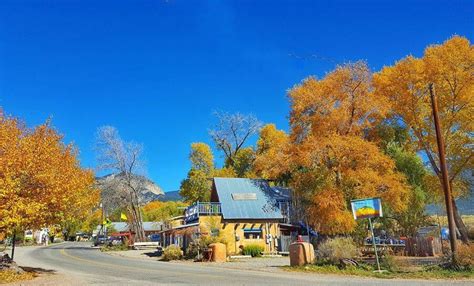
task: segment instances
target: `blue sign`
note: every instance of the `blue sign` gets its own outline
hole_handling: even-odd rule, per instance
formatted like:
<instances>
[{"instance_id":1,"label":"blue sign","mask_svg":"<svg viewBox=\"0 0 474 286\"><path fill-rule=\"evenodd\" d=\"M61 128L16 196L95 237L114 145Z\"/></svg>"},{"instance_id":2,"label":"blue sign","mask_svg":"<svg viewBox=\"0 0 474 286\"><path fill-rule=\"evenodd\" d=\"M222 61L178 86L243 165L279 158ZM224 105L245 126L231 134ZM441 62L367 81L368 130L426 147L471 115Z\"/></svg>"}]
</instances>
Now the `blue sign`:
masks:
<instances>
[{"instance_id":1,"label":"blue sign","mask_svg":"<svg viewBox=\"0 0 474 286\"><path fill-rule=\"evenodd\" d=\"M353 215L355 220L361 219L378 217L382 217L383 215L382 210L381 199L379 198L366 198L368 199L352 200L351 203Z\"/></svg>"},{"instance_id":2,"label":"blue sign","mask_svg":"<svg viewBox=\"0 0 474 286\"><path fill-rule=\"evenodd\" d=\"M187 223L197 221L199 217L198 209L198 205L192 205L194 206L189 206L189 207L185 209L185 214L184 221L187 225Z\"/></svg>"}]
</instances>

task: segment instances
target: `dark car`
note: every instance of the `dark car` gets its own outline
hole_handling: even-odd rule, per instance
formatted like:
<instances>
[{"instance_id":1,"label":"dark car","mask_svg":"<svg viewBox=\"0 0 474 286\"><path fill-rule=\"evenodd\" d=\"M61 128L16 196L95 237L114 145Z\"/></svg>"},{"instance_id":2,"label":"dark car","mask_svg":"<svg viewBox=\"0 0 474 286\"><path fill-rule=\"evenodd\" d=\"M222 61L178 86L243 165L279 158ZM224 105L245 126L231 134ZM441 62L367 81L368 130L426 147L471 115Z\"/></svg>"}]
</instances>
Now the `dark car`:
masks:
<instances>
[{"instance_id":1,"label":"dark car","mask_svg":"<svg viewBox=\"0 0 474 286\"><path fill-rule=\"evenodd\" d=\"M93 245L96 246L102 245L106 244L107 240L108 239L104 236L106 235L98 235L94 238L93 243Z\"/></svg>"}]
</instances>

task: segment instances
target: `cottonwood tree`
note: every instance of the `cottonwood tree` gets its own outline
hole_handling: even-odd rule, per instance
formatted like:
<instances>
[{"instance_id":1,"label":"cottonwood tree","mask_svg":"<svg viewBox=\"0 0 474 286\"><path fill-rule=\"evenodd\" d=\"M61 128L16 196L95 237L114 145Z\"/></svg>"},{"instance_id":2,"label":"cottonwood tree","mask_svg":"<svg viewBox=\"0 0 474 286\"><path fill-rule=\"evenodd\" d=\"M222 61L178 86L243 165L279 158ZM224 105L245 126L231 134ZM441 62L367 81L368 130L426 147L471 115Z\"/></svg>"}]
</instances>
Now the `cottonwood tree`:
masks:
<instances>
[{"instance_id":1,"label":"cottonwood tree","mask_svg":"<svg viewBox=\"0 0 474 286\"><path fill-rule=\"evenodd\" d=\"M216 146L216 148L224 153L226 167L230 167L234 168L236 164L236 157L242 149L249 138L258 133L263 124L253 115L237 113L232 114L224 112L215 112L218 122L213 129L210 130L209 133Z\"/></svg>"},{"instance_id":2,"label":"cottonwood tree","mask_svg":"<svg viewBox=\"0 0 474 286\"><path fill-rule=\"evenodd\" d=\"M18 119L4 115L0 108L0 229L0 234L13 234L28 229L37 229L54 225L64 225L70 222L85 219L92 208L97 205L99 194L98 190L94 188L94 175L92 171L81 168L77 155L78 151L73 145L63 143L63 137L52 128L49 121L34 128L28 128Z\"/></svg>"},{"instance_id":3,"label":"cottonwood tree","mask_svg":"<svg viewBox=\"0 0 474 286\"><path fill-rule=\"evenodd\" d=\"M257 141L256 157L253 165L254 171L258 177L262 178L275 180L284 185L288 184L289 174L285 173L290 160L289 151L290 142L289 137L283 130L278 130L274 124L266 124L260 131L259 138Z\"/></svg>"},{"instance_id":4,"label":"cottonwood tree","mask_svg":"<svg viewBox=\"0 0 474 286\"><path fill-rule=\"evenodd\" d=\"M181 183L180 190L180 194L187 202L206 201L210 199L211 182L210 179L214 173L214 159L211 148L207 144L200 142L191 144L191 151L189 156L191 163L191 168L186 178Z\"/></svg>"},{"instance_id":5,"label":"cottonwood tree","mask_svg":"<svg viewBox=\"0 0 474 286\"><path fill-rule=\"evenodd\" d=\"M433 120L428 86L434 83L439 109L439 115L444 139L451 186L454 194L452 200L456 225L464 242L468 242L467 230L457 208L455 198L467 193L472 185L464 174L474 169L473 135L474 121L474 48L466 38L455 36L442 44L430 46L426 49L423 58L409 56L399 61L393 66L386 67L374 76L375 93L378 97L388 99L391 104L392 115L410 130L410 136L414 149L425 154L433 171L439 179L439 186L442 181L442 177L439 165L435 130Z\"/></svg>"},{"instance_id":6,"label":"cottonwood tree","mask_svg":"<svg viewBox=\"0 0 474 286\"><path fill-rule=\"evenodd\" d=\"M371 80L372 74L364 61L339 66L320 80L310 77L294 87L289 92L292 107L290 121L291 128L290 145L290 162L281 166L280 173L291 173L290 184L294 191L294 197L301 202L300 207L306 214L310 223L322 233L329 234L348 233L353 232L356 224L352 216L349 205L351 199L380 196L385 206L397 213L405 210L408 197L408 188L405 177L398 172L392 159L381 151L376 143L368 141L366 137L367 130L373 128L387 113L387 102L382 98L376 97L372 92Z\"/></svg>"},{"instance_id":7,"label":"cottonwood tree","mask_svg":"<svg viewBox=\"0 0 474 286\"><path fill-rule=\"evenodd\" d=\"M111 126L104 126L97 129L95 146L100 170L110 171L112 174L106 177L102 185L103 194L108 193L112 195L102 196L104 198L109 198L111 201L104 203L109 203L118 204L118 206L126 207L129 217L131 228L135 233L136 237L135 239L139 241L145 241L145 237L140 201L140 193L145 187L146 179L136 174L143 170L142 149L142 145L132 142L126 142L122 140L117 129Z\"/></svg>"}]
</instances>

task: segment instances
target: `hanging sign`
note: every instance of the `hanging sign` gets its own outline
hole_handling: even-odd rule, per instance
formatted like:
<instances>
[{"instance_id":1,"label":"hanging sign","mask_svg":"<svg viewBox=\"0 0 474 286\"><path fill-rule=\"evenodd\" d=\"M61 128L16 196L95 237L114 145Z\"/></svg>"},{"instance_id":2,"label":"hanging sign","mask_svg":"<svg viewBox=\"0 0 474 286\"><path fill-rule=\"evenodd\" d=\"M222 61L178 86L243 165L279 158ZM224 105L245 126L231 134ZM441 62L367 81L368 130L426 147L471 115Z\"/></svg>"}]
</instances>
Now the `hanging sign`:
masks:
<instances>
[{"instance_id":1,"label":"hanging sign","mask_svg":"<svg viewBox=\"0 0 474 286\"><path fill-rule=\"evenodd\" d=\"M364 199L352 200L351 203L353 215L355 220L362 219L378 217L382 217L383 215L382 210L381 199L379 198L368 198Z\"/></svg>"}]
</instances>

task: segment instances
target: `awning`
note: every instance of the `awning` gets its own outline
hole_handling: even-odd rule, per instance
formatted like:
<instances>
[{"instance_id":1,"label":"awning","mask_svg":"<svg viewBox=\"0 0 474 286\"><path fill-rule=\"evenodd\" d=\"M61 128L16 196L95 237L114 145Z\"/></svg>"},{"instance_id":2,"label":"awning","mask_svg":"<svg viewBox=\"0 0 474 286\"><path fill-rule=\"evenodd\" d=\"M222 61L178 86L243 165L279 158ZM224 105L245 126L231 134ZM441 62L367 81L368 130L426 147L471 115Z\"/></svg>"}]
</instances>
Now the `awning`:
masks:
<instances>
[{"instance_id":1,"label":"awning","mask_svg":"<svg viewBox=\"0 0 474 286\"><path fill-rule=\"evenodd\" d=\"M244 228L243 231L249 233L258 233L262 232L262 229L260 228Z\"/></svg>"}]
</instances>

